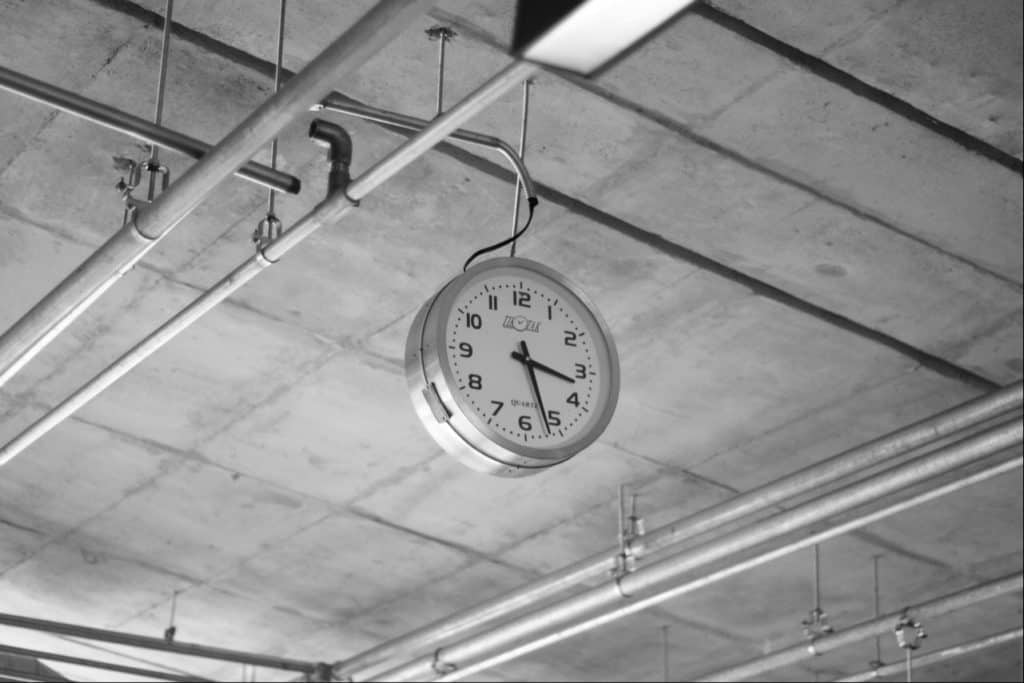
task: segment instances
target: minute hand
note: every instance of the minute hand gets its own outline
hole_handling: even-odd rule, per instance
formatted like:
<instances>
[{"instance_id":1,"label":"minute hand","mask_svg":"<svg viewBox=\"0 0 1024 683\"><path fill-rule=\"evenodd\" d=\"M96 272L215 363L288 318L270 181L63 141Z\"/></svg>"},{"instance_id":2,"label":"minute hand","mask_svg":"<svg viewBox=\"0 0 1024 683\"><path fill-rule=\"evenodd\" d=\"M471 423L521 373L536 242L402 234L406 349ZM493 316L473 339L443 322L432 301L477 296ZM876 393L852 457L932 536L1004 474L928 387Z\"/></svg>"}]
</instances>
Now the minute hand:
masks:
<instances>
[{"instance_id":1,"label":"minute hand","mask_svg":"<svg viewBox=\"0 0 1024 683\"><path fill-rule=\"evenodd\" d=\"M575 383L574 379L546 365L536 361L531 358L527 358L518 352L514 351L511 354L512 358L536 369L571 383Z\"/></svg>"}]
</instances>

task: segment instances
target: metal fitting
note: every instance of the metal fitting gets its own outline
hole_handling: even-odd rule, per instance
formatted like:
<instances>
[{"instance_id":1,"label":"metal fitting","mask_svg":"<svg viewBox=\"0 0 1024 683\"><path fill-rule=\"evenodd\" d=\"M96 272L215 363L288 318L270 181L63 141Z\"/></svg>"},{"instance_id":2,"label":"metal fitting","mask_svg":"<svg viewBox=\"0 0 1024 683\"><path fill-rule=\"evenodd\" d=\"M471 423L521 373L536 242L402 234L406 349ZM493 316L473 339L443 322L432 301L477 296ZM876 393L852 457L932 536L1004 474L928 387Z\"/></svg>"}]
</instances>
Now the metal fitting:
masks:
<instances>
[{"instance_id":1,"label":"metal fitting","mask_svg":"<svg viewBox=\"0 0 1024 683\"><path fill-rule=\"evenodd\" d=\"M435 650L432 664L432 668L434 672L441 676L449 674L453 672L459 668L455 664L441 660L440 656L442 649Z\"/></svg>"},{"instance_id":2,"label":"metal fitting","mask_svg":"<svg viewBox=\"0 0 1024 683\"><path fill-rule=\"evenodd\" d=\"M917 620L904 613L894 627L894 632L899 648L906 650L917 650L921 645L921 641L927 637L927 635L920 621ZM907 633L912 630L914 633Z\"/></svg>"},{"instance_id":3,"label":"metal fitting","mask_svg":"<svg viewBox=\"0 0 1024 683\"><path fill-rule=\"evenodd\" d=\"M820 637L834 633L834 629L829 622L827 613L818 607L809 612L808 618L802 621L803 633L806 639L813 641Z\"/></svg>"},{"instance_id":4,"label":"metal fitting","mask_svg":"<svg viewBox=\"0 0 1024 683\"><path fill-rule=\"evenodd\" d=\"M424 30L429 40L433 41L438 40L445 41L449 41L458 34L448 26L436 25Z\"/></svg>"},{"instance_id":5,"label":"metal fitting","mask_svg":"<svg viewBox=\"0 0 1024 683\"><path fill-rule=\"evenodd\" d=\"M328 179L328 192L344 191L350 181L350 168L353 150L353 146L351 138L347 131L339 125L322 119L314 119L310 125L308 134L315 144L324 147L328 150L328 160L330 167Z\"/></svg>"},{"instance_id":6,"label":"metal fitting","mask_svg":"<svg viewBox=\"0 0 1024 683\"><path fill-rule=\"evenodd\" d=\"M273 214L268 213L257 225L252 234L252 240L259 251L281 235L283 231L283 223Z\"/></svg>"}]
</instances>

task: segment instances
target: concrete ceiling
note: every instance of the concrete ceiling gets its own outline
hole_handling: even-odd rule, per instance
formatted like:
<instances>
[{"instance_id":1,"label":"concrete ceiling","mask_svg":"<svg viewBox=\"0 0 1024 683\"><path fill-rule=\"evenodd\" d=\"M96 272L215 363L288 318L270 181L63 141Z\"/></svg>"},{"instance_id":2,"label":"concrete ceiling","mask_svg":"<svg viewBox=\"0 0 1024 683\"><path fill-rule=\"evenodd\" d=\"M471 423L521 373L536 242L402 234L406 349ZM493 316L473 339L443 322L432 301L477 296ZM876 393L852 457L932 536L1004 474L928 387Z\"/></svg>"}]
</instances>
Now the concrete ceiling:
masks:
<instances>
[{"instance_id":1,"label":"concrete ceiling","mask_svg":"<svg viewBox=\"0 0 1024 683\"><path fill-rule=\"evenodd\" d=\"M450 147L428 154L371 197L351 219L317 235L17 459L0 475L0 610L160 636L176 590L178 638L319 661L340 659L615 543L616 487L634 486L652 528L1022 376L1022 9L1017 1L864 0L855 2L717 0L685 15L593 83L542 74L534 88L527 159L543 189L534 229L520 252L561 269L585 289L611 323L621 353L623 386L619 409L604 437L580 457L541 476L510 482L473 473L438 450L418 424L407 398L401 355L411 315L473 249L509 231L511 174L483 151ZM12 323L119 227L112 155L142 153L126 137L0 92L0 330ZM661 680L661 626L669 626L671 675L686 678L799 641L811 594L810 555L804 552L483 674L477 680ZM232 178L88 313L0 392L0 438L5 441L252 253L249 235L264 211L264 192ZM872 614L872 557L880 554L882 604L889 610L1022 567L1021 480L1018 474L999 478L822 546L824 606L840 629ZM0 0L0 63L144 117L151 113L160 34L151 21L163 0ZM208 141L217 141L270 93L277 2L178 0L165 124ZM513 3L447 0L337 89L357 100L423 117L432 113L435 50L422 31L441 21L459 32L448 54L450 103L505 64ZM371 4L320 0L290 6L285 65L297 70ZM1021 624L1021 594L928 623L932 649ZM282 165L305 180L302 195L279 201L284 222L296 220L324 194L319 151L304 140L306 118L282 135ZM1020 680L1022 654L1019 643L917 673L917 680ZM874 646L865 643L770 675L781 680L819 680L868 668ZM374 125L344 121L355 137L357 174L402 139ZM516 139L519 95L512 92L475 120L471 127ZM68 641L6 628L0 642L111 657ZM196 674L238 678L237 666L173 661ZM883 640L885 660L899 660L894 640ZM188 161L166 154L176 176ZM74 678L100 676L62 666Z\"/></svg>"}]
</instances>

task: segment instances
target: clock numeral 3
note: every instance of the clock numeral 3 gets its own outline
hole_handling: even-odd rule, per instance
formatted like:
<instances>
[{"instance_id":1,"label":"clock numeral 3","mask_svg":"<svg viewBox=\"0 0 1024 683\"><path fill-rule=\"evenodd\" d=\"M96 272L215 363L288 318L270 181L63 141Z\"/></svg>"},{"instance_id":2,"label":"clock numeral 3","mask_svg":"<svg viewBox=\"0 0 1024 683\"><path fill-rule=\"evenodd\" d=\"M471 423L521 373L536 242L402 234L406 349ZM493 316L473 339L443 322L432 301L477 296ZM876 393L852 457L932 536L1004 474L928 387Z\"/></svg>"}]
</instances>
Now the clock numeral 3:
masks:
<instances>
[{"instance_id":1,"label":"clock numeral 3","mask_svg":"<svg viewBox=\"0 0 1024 683\"><path fill-rule=\"evenodd\" d=\"M480 375L474 374L470 374L468 383L469 387L475 390L479 390L482 389L482 379Z\"/></svg>"},{"instance_id":2,"label":"clock numeral 3","mask_svg":"<svg viewBox=\"0 0 1024 683\"><path fill-rule=\"evenodd\" d=\"M575 379L586 379L587 375L587 367L583 364L578 363L574 364L575 372Z\"/></svg>"}]
</instances>

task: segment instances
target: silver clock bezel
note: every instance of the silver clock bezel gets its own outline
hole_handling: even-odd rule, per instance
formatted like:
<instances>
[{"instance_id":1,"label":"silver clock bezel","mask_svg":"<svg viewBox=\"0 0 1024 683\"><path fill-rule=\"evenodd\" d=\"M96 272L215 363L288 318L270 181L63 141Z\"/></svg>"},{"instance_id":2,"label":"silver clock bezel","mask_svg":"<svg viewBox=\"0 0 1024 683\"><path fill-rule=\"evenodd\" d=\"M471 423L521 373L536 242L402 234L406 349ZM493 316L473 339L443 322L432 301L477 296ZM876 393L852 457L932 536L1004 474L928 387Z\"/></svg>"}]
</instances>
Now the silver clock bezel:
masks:
<instances>
[{"instance_id":1,"label":"silver clock bezel","mask_svg":"<svg viewBox=\"0 0 1024 683\"><path fill-rule=\"evenodd\" d=\"M498 476L524 476L542 471L569 459L590 445L603 433L615 411L619 392L620 373L617 349L606 322L586 295L572 282L552 268L528 259L513 257L503 257L488 260L474 266L447 282L417 313L407 337L405 366L412 401L418 415L432 437L446 451L474 469ZM512 441L484 422L463 401L454 389L456 382L445 353L445 328L456 298L472 280L488 272L504 269L520 270L551 281L574 296L599 330L608 362L608 397L597 416L591 420L581 435L556 448L537 448Z\"/></svg>"}]
</instances>

